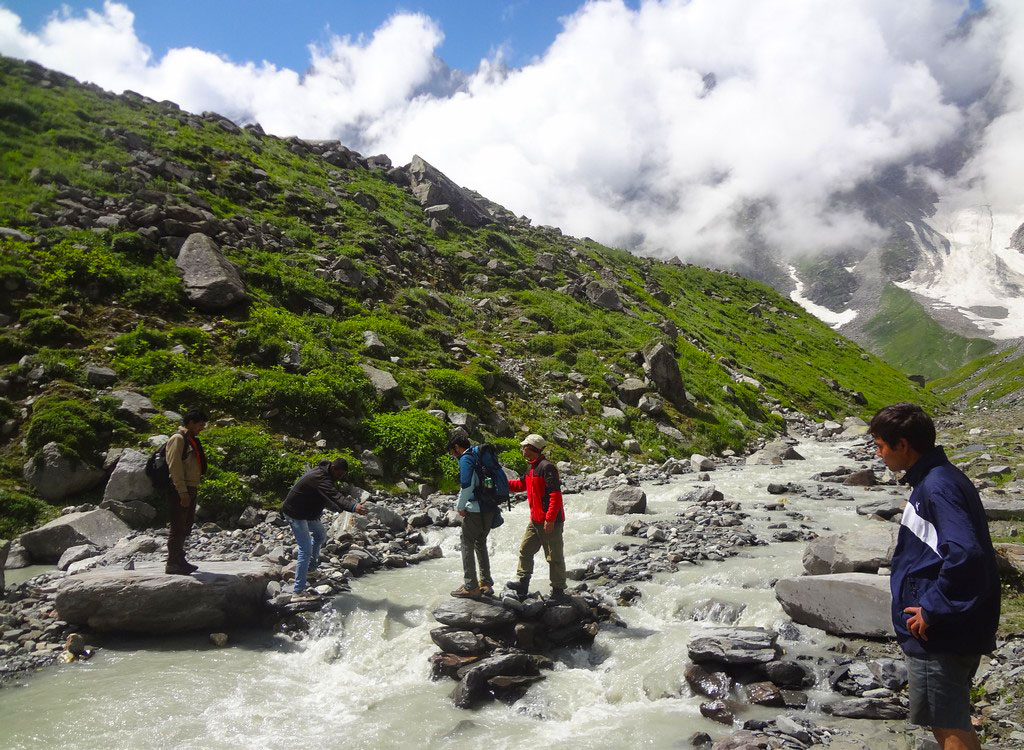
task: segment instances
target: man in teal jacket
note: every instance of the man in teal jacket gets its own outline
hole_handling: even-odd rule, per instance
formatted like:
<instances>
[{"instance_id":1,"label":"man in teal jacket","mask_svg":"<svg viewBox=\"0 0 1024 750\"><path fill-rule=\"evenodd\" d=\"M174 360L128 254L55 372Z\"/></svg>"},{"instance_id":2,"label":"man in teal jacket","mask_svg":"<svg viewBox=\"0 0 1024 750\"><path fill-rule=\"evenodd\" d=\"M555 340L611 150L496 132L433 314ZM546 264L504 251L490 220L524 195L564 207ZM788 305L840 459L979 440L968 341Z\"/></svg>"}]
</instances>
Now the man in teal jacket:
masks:
<instances>
[{"instance_id":1,"label":"man in teal jacket","mask_svg":"<svg viewBox=\"0 0 1024 750\"><path fill-rule=\"evenodd\" d=\"M450 594L455 597L470 598L493 594L493 584L486 541L494 519L494 511L483 511L474 496L479 480L476 470L476 457L468 437L460 433L451 439L449 446L452 456L459 462L460 491L455 509L461 518L461 547L464 584ZM477 562L479 566L479 580L477 576Z\"/></svg>"}]
</instances>

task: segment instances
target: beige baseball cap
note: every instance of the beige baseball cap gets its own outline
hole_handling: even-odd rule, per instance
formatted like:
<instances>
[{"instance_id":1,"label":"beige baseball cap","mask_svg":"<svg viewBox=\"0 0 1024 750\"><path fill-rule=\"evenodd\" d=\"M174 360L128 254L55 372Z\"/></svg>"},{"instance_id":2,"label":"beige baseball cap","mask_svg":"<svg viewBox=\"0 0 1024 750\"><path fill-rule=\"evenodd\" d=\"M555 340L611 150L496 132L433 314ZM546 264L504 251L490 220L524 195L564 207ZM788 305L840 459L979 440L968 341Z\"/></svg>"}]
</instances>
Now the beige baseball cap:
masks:
<instances>
[{"instance_id":1,"label":"beige baseball cap","mask_svg":"<svg viewBox=\"0 0 1024 750\"><path fill-rule=\"evenodd\" d=\"M525 439L521 441L520 446L526 446L528 445L533 447L539 451L543 451L547 443L547 442L541 435L533 433L535 434L529 434Z\"/></svg>"}]
</instances>

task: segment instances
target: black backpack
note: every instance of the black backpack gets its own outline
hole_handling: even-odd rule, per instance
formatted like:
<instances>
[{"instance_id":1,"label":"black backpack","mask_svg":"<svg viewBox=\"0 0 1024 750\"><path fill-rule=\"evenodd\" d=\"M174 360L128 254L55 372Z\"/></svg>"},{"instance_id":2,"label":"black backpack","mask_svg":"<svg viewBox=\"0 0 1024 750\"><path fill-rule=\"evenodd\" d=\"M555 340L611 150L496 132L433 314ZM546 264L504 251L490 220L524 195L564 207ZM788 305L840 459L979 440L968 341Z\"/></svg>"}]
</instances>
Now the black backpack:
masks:
<instances>
[{"instance_id":1,"label":"black backpack","mask_svg":"<svg viewBox=\"0 0 1024 750\"><path fill-rule=\"evenodd\" d=\"M155 487L160 488L164 488L170 486L170 480L169 469L166 458L166 442L151 453L148 459L145 468L145 473Z\"/></svg>"},{"instance_id":2,"label":"black backpack","mask_svg":"<svg viewBox=\"0 0 1024 750\"><path fill-rule=\"evenodd\" d=\"M499 510L501 503L505 502L511 511L511 503L508 479L498 459L496 451L492 444L485 443L476 447L472 453L474 461L474 470L477 476L478 484L473 497L478 503L482 512L493 512Z\"/></svg>"}]
</instances>

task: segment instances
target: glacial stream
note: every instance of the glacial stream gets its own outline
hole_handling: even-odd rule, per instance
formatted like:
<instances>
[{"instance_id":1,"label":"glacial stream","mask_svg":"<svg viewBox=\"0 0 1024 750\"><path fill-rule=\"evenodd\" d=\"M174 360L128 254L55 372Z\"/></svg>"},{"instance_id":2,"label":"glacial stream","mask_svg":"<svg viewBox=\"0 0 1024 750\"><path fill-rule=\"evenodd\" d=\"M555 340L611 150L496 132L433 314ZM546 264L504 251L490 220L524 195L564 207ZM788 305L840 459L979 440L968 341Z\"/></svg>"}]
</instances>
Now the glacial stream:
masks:
<instances>
[{"instance_id":1,"label":"glacial stream","mask_svg":"<svg viewBox=\"0 0 1024 750\"><path fill-rule=\"evenodd\" d=\"M457 529L438 529L429 536L444 549L444 558L355 580L352 592L338 598L320 633L299 644L260 632L234 636L228 649L210 647L204 634L167 639L133 639L107 645L89 662L49 669L0 690L0 747L11 750L123 748L165 750L177 747L275 750L298 745L319 750L362 748L684 747L690 734L701 729L718 738L730 730L703 718L683 677L688 639L707 624L687 619L692 605L710 597L747 604L737 625L769 627L785 618L769 584L775 578L800 574L804 542L776 543L744 550L725 562L706 562L638 585L644 595L632 606L617 609L628 629L605 627L591 650L564 653L554 671L512 707L496 702L474 711L456 710L449 697L455 682L429 680L430 629L437 626L428 613L461 582ZM796 447L808 460L788 462L783 467L724 467L711 474L713 483L752 516L745 522L764 539L772 539L768 523L798 524L780 511L764 512L768 482L797 482L812 488L811 474L852 462L841 454L843 445L807 443ZM565 550L570 569L597 554L619 555L611 550L624 519L603 515L608 491L566 496ZM872 522L855 514L855 503L882 495L857 488L842 488L855 502L788 498L785 510L802 512L813 530L847 531ZM527 510L520 504L490 536L494 577L499 583L511 577ZM668 517L685 507L675 497L697 484L692 473L664 485L645 485L650 512ZM786 647L819 651L836 640L803 627L803 639ZM744 709L739 718L774 718L779 709ZM538 554L535 587L547 590L546 564Z\"/></svg>"}]
</instances>

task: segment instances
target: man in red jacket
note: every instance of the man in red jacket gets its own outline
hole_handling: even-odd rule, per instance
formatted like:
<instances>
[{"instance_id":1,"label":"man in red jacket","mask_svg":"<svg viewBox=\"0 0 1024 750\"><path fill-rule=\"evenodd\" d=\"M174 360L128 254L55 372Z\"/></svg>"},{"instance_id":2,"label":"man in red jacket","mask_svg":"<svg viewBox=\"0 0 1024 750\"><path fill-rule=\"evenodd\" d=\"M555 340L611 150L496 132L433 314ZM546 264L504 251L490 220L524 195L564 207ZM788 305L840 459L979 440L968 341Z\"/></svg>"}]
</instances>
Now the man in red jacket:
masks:
<instances>
[{"instance_id":1,"label":"man in red jacket","mask_svg":"<svg viewBox=\"0 0 1024 750\"><path fill-rule=\"evenodd\" d=\"M523 479L510 481L509 488L512 492L526 492L530 511L530 522L526 529L521 544L518 563L518 580L509 583L508 587L522 597L527 596L534 565L533 559L538 550L543 548L548 565L553 598L563 598L566 585L566 570L563 551L563 528L565 519L559 474L557 468L542 454L547 442L539 434L530 434L521 443L524 455L530 463L530 468Z\"/></svg>"}]
</instances>

